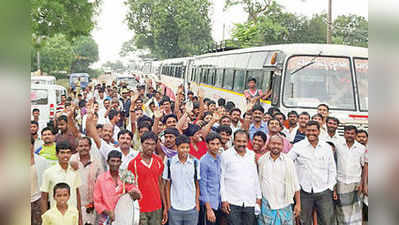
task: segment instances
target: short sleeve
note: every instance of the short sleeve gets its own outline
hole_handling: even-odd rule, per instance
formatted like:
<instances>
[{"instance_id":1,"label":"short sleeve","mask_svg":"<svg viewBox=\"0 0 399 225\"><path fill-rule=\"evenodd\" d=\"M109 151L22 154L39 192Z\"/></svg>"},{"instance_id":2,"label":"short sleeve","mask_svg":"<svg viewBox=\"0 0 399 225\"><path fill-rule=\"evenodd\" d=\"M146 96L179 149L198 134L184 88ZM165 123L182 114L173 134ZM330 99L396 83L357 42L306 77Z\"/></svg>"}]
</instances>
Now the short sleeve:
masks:
<instances>
[{"instance_id":1,"label":"short sleeve","mask_svg":"<svg viewBox=\"0 0 399 225\"><path fill-rule=\"evenodd\" d=\"M48 213L44 213L41 217L42 217L42 225L51 225L52 224L50 219L48 215Z\"/></svg>"},{"instance_id":2,"label":"short sleeve","mask_svg":"<svg viewBox=\"0 0 399 225\"><path fill-rule=\"evenodd\" d=\"M201 179L200 172L200 161L196 159L194 160L198 163L196 163L197 165L196 170L197 178L195 179L200 180Z\"/></svg>"},{"instance_id":3,"label":"short sleeve","mask_svg":"<svg viewBox=\"0 0 399 225\"><path fill-rule=\"evenodd\" d=\"M170 180L168 174L168 166L164 166L162 178L166 180ZM165 162L167 163L169 159L168 158Z\"/></svg>"},{"instance_id":4,"label":"short sleeve","mask_svg":"<svg viewBox=\"0 0 399 225\"><path fill-rule=\"evenodd\" d=\"M75 172L76 176L75 177L75 181L74 182L75 188L79 188L81 185L81 180L80 173L79 172Z\"/></svg>"}]
</instances>

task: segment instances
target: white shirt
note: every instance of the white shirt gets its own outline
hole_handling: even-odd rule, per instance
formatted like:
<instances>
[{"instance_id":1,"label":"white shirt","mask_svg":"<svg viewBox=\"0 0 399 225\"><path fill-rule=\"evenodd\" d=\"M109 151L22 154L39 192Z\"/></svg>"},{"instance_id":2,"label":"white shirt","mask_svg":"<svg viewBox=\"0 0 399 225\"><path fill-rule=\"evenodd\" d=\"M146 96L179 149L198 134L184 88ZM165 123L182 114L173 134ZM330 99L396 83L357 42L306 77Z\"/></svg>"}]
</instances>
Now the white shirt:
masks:
<instances>
[{"instance_id":1,"label":"white shirt","mask_svg":"<svg viewBox=\"0 0 399 225\"><path fill-rule=\"evenodd\" d=\"M116 150L120 151L122 154L122 160L121 158L122 163L120 167L120 169L127 169L129 164L131 160L135 158L139 153L139 152L134 150L131 148L129 149L129 153L126 155L125 156L119 146Z\"/></svg>"},{"instance_id":2,"label":"white shirt","mask_svg":"<svg viewBox=\"0 0 399 225\"><path fill-rule=\"evenodd\" d=\"M351 148L348 147L345 141L340 143L336 145L337 159L337 175L338 173L337 179L339 182L347 184L356 183L361 181L362 169L362 165L363 167L365 163L366 151L365 146L355 141Z\"/></svg>"},{"instance_id":3,"label":"white shirt","mask_svg":"<svg viewBox=\"0 0 399 225\"><path fill-rule=\"evenodd\" d=\"M299 127L299 125L298 125L295 127L290 131L289 132L289 136L288 134L287 139L290 140L288 141L292 143L294 141L297 131Z\"/></svg>"},{"instance_id":4,"label":"white shirt","mask_svg":"<svg viewBox=\"0 0 399 225\"><path fill-rule=\"evenodd\" d=\"M281 153L279 157L274 161L270 154L266 154L261 157L258 162L259 164L259 180L263 196L267 199L271 209L275 210L284 208L294 203L293 196L288 200L286 200L286 185L293 185L295 187L295 191L299 191L300 188L294 164L292 160L287 157L285 153ZM288 184L287 179L287 175L292 177L288 178L290 179L292 183Z\"/></svg>"},{"instance_id":5,"label":"white shirt","mask_svg":"<svg viewBox=\"0 0 399 225\"><path fill-rule=\"evenodd\" d=\"M341 136L338 135L338 133L335 133L334 136L330 137L332 136L328 135L328 132L326 136L322 137L323 139L323 141L329 141L333 143L335 144L333 145L337 146L339 143L344 142L345 142L345 139Z\"/></svg>"},{"instance_id":6,"label":"white shirt","mask_svg":"<svg viewBox=\"0 0 399 225\"><path fill-rule=\"evenodd\" d=\"M310 143L306 137L305 139L295 144L294 145L288 154L288 155L295 163L298 177L300 185L303 191L310 193L319 193L329 189L333 192L336 181L336 175L337 177L336 167L332 147L328 144L323 141L319 141L315 149Z\"/></svg>"},{"instance_id":7,"label":"white shirt","mask_svg":"<svg viewBox=\"0 0 399 225\"><path fill-rule=\"evenodd\" d=\"M118 141L118 133L120 132L120 128L115 124L114 126L113 133L113 139L116 141Z\"/></svg>"},{"instance_id":8,"label":"white shirt","mask_svg":"<svg viewBox=\"0 0 399 225\"><path fill-rule=\"evenodd\" d=\"M221 179L220 183L221 187L221 199L233 205L239 206L250 207L254 207L256 203L256 199L261 199L261 193L259 181L255 159L255 153L247 149L244 156L240 156L233 147L225 151L221 155Z\"/></svg>"}]
</instances>

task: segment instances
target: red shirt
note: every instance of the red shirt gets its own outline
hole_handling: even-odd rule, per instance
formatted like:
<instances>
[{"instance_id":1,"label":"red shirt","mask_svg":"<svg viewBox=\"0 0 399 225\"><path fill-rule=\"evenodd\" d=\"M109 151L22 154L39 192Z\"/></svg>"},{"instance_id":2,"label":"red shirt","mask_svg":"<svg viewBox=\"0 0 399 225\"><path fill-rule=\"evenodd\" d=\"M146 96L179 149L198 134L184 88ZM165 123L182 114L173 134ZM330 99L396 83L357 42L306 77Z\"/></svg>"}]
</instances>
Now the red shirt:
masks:
<instances>
[{"instance_id":1,"label":"red shirt","mask_svg":"<svg viewBox=\"0 0 399 225\"><path fill-rule=\"evenodd\" d=\"M150 164L147 166L141 157L141 152L130 162L128 166L128 170L132 172L135 176L138 184L138 187L142 194L142 198L139 200L140 212L152 212L162 208L162 202L160 194L159 185L159 177L161 176L164 169L164 165L161 158L157 155L153 154Z\"/></svg>"},{"instance_id":2,"label":"red shirt","mask_svg":"<svg viewBox=\"0 0 399 225\"><path fill-rule=\"evenodd\" d=\"M196 150L191 142L190 145L190 150L189 154L198 159L198 160L202 159L200 158L207 153L208 149L207 145L205 141L200 141L202 142L197 142L196 145L197 149Z\"/></svg>"}]
</instances>

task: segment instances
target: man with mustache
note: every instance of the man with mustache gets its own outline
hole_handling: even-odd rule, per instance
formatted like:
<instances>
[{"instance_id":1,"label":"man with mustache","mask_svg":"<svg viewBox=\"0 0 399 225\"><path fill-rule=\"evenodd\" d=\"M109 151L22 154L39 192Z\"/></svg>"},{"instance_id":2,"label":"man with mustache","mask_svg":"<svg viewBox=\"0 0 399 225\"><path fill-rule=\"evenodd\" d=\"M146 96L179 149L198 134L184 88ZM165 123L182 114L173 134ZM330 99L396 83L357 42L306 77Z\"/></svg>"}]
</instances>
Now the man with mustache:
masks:
<instances>
[{"instance_id":1,"label":"man with mustache","mask_svg":"<svg viewBox=\"0 0 399 225\"><path fill-rule=\"evenodd\" d=\"M302 211L300 217L301 223L304 225L312 225L312 212L314 207L317 212L320 224L325 225L334 224L333 192L336 184L336 167L332 147L324 141L319 141L320 129L320 124L316 121L309 121L306 125L306 136L307 138L295 144L288 154L289 157L295 162L300 186L301 186L300 200L302 205Z\"/></svg>"},{"instance_id":2,"label":"man with mustache","mask_svg":"<svg viewBox=\"0 0 399 225\"><path fill-rule=\"evenodd\" d=\"M249 136L247 132L243 130L239 130L234 133L234 146L231 148L223 152L221 156L221 174L220 189L222 204L222 211L227 214L229 225L253 225L255 222L255 216L254 212L256 203L260 208L261 198L261 193L255 160L255 153L246 148L249 140Z\"/></svg>"},{"instance_id":3,"label":"man with mustache","mask_svg":"<svg viewBox=\"0 0 399 225\"><path fill-rule=\"evenodd\" d=\"M269 141L270 139L270 137L275 135L280 136L282 136L281 131L283 126L281 122L277 119L273 118L272 119L268 121L268 129L269 133L267 134ZM288 153L290 150L292 146L292 145L284 136L283 139L283 147L282 152L284 153ZM266 148L268 148L268 142L266 142L266 146L263 146L269 151L271 150Z\"/></svg>"},{"instance_id":4,"label":"man with mustache","mask_svg":"<svg viewBox=\"0 0 399 225\"><path fill-rule=\"evenodd\" d=\"M333 117L327 117L326 121L327 129L326 141L331 141L336 147L337 145L337 144L344 141L342 137L338 135L338 134L336 131L340 122L339 121L337 118Z\"/></svg>"},{"instance_id":5,"label":"man with mustache","mask_svg":"<svg viewBox=\"0 0 399 225\"><path fill-rule=\"evenodd\" d=\"M338 202L336 206L337 217L338 225L348 224L353 225L357 224L362 225L362 207L361 200L359 197L363 190L364 179L363 172L364 172L363 168L367 163L365 160L366 148L355 140L357 133L357 128L354 126L345 126L344 133L345 142L336 143L337 163L337 192Z\"/></svg>"},{"instance_id":6,"label":"man with mustache","mask_svg":"<svg viewBox=\"0 0 399 225\"><path fill-rule=\"evenodd\" d=\"M127 169L130 162L133 159L138 155L138 151L136 151L131 148L131 144L133 136L133 135L130 131L126 130L122 130L118 133L117 138L118 136L118 143L119 147L116 150L120 151L122 153L122 157L121 161L122 161L120 168L121 169L125 170Z\"/></svg>"},{"instance_id":7,"label":"man with mustache","mask_svg":"<svg viewBox=\"0 0 399 225\"><path fill-rule=\"evenodd\" d=\"M289 141L293 144L294 144L304 139L305 139L306 135L305 136L306 125L309 120L310 120L310 116L309 113L305 112L303 112L299 114L298 119L298 126L291 131L290 134Z\"/></svg>"},{"instance_id":8,"label":"man with mustache","mask_svg":"<svg viewBox=\"0 0 399 225\"><path fill-rule=\"evenodd\" d=\"M267 124L263 121L264 109L263 107L259 105L255 105L252 109L252 115L253 121L250 125L250 121L246 119L245 118L243 128L248 128L249 136L250 136L250 140L252 140L255 133L255 132L259 131L263 131L264 133L268 133L268 131Z\"/></svg>"},{"instance_id":9,"label":"man with mustache","mask_svg":"<svg viewBox=\"0 0 399 225\"><path fill-rule=\"evenodd\" d=\"M261 213L258 219L258 225L280 225L285 224L293 225L294 223L293 218L299 216L301 209L300 192L300 187L298 181L294 164L292 160L286 156L286 154L282 153L283 147L283 138L279 135L274 135L270 137L269 146L270 151L261 157L258 161L259 176L262 193L262 202ZM293 211L292 207L294 197L295 195L295 206Z\"/></svg>"}]
</instances>

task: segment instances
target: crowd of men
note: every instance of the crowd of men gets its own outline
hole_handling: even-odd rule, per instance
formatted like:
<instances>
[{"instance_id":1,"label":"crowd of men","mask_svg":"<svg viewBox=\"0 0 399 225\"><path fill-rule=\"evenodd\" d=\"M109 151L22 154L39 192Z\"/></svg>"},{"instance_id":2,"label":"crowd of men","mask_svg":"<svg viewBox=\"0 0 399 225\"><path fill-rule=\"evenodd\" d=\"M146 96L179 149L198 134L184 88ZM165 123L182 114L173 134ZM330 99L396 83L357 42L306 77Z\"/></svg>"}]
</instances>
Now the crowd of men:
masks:
<instances>
[{"instance_id":1,"label":"crowd of men","mask_svg":"<svg viewBox=\"0 0 399 225\"><path fill-rule=\"evenodd\" d=\"M256 88L256 79L250 78L246 92L247 104L246 110L238 109L232 101L204 98L201 90L185 90L180 86L173 97L164 84L146 80L134 90L128 90L123 83L119 85L92 84L80 91L70 89L67 96L63 96L56 116L44 127L39 127L39 109L32 109L31 134L31 217L32 225L47 224L78 225L110 224L114 221L122 220L115 210L122 195L128 193L133 201L137 201L140 209L140 225L270 225L317 224L360 225L367 220L368 172L367 144L368 133L353 126L344 126L344 137L338 135L339 120L329 115L329 107L325 104L318 105L318 114L291 111L286 116L277 108L264 109L261 102L270 96L270 91L264 93Z\"/></svg>"}]
</instances>

